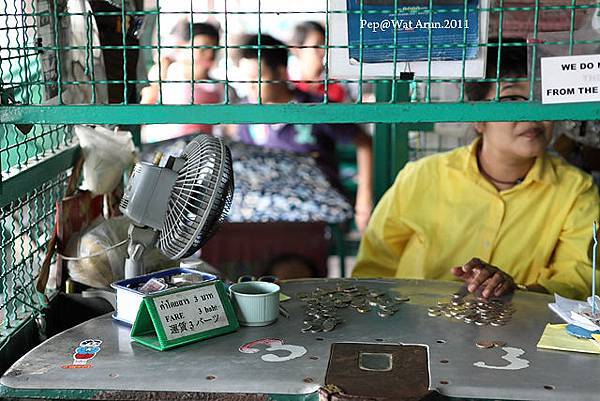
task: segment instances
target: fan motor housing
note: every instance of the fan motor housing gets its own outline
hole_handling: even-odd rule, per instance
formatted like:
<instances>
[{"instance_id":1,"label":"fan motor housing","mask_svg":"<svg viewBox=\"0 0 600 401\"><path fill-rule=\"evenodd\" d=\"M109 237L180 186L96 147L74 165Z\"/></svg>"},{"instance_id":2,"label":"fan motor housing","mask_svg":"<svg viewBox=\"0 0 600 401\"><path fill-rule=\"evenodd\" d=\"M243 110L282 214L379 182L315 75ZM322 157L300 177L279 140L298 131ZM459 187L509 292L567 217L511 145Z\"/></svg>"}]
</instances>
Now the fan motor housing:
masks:
<instances>
[{"instance_id":1,"label":"fan motor housing","mask_svg":"<svg viewBox=\"0 0 600 401\"><path fill-rule=\"evenodd\" d=\"M134 168L120 205L120 209L122 213L131 219L138 225L151 227L157 230L162 230L164 225L165 217L172 189L178 176L176 172L167 167L162 167L147 163L138 163Z\"/></svg>"}]
</instances>

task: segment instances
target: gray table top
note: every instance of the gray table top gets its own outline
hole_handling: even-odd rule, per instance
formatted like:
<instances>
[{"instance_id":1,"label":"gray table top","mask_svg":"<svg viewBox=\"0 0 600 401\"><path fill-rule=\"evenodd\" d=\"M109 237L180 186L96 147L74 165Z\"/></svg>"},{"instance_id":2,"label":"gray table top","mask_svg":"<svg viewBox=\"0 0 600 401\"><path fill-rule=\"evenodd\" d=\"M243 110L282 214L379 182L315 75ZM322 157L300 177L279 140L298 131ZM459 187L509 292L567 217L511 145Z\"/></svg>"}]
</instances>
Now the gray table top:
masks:
<instances>
[{"instance_id":1,"label":"gray table top","mask_svg":"<svg viewBox=\"0 0 600 401\"><path fill-rule=\"evenodd\" d=\"M284 304L291 315L289 319L281 318L271 326L254 328L242 327L236 332L163 352L155 351L130 340L129 328L116 322L108 315L93 319L47 340L15 363L0 380L2 392L9 396L58 395L74 398L99 397L99 391L133 390L139 392L171 391L178 392L272 394L295 395L297 399L316 399L315 391L324 383L331 343L345 342L422 344L428 346L431 388L451 397L499 399L531 399L542 400L559 399L598 400L600 396L600 363L597 355L541 350L535 348L546 324L559 322L547 306L552 296L518 291L511 300L517 310L509 324L500 327L469 325L454 319L427 316L427 308L441 298L447 298L460 288L460 283L410 280L360 280L360 285L384 291L394 290L411 298L394 316L385 319L379 318L374 312L359 314L350 308L340 309L339 314L345 322L330 333L302 333L303 306L294 294L313 291L316 287L334 287L339 279L289 281L282 285L282 291L293 298ZM290 353L286 351L265 351L264 346L256 353L243 353L238 349L241 345L263 338L281 339L287 344L303 347L307 352L301 357L283 362L266 362L261 357L270 353L282 358ZM102 339L101 350L92 361L90 369L65 369L61 367L72 363L73 351L81 341L90 338ZM479 349L474 342L482 340L504 340L509 348ZM516 365L502 358L515 349L523 350ZM528 366L513 370L502 369L508 365L516 367L524 360ZM487 368L480 365L496 367L501 369ZM353 284L357 280L344 279Z\"/></svg>"}]
</instances>

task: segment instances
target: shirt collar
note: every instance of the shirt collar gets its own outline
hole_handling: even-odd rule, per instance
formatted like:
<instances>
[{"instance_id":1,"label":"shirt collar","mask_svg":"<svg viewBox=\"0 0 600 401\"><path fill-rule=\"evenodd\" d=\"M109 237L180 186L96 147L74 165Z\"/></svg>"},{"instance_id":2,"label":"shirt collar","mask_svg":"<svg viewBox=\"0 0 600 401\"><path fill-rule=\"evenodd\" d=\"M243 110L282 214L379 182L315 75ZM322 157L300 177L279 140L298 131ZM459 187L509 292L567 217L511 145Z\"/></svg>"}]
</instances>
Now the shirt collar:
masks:
<instances>
[{"instance_id":1,"label":"shirt collar","mask_svg":"<svg viewBox=\"0 0 600 401\"><path fill-rule=\"evenodd\" d=\"M477 150L482 139L478 137L467 147L463 148L458 152L452 155L448 160L448 166L452 168L460 170L464 172L466 176L476 182L484 179L479 170L477 163ZM557 180L557 175L554 167L545 153L537 158L534 164L525 178L524 183L535 181L543 183L556 184Z\"/></svg>"}]
</instances>

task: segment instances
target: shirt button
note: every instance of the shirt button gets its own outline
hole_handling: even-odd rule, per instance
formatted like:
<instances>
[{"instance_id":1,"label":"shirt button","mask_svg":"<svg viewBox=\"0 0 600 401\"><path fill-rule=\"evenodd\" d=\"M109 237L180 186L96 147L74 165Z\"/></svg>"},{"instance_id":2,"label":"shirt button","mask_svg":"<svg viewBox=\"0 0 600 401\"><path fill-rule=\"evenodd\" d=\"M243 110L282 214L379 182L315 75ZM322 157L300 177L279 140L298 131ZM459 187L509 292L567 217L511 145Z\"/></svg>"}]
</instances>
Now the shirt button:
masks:
<instances>
[{"instance_id":1,"label":"shirt button","mask_svg":"<svg viewBox=\"0 0 600 401\"><path fill-rule=\"evenodd\" d=\"M483 247L485 248L489 248L491 244L489 240L484 240L483 243Z\"/></svg>"}]
</instances>

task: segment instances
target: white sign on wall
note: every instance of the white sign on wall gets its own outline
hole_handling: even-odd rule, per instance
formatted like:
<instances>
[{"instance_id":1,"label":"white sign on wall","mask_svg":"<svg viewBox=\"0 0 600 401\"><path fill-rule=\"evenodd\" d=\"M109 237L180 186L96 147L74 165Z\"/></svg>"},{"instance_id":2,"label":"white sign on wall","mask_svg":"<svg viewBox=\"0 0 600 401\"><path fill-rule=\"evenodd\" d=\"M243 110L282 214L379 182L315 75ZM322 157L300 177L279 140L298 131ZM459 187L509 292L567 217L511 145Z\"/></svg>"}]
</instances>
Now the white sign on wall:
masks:
<instances>
[{"instance_id":1,"label":"white sign on wall","mask_svg":"<svg viewBox=\"0 0 600 401\"><path fill-rule=\"evenodd\" d=\"M542 103L549 104L587 102L600 101L600 54L595 55L590 55L559 57L546 57L541 59L542 99Z\"/></svg>"}]
</instances>

